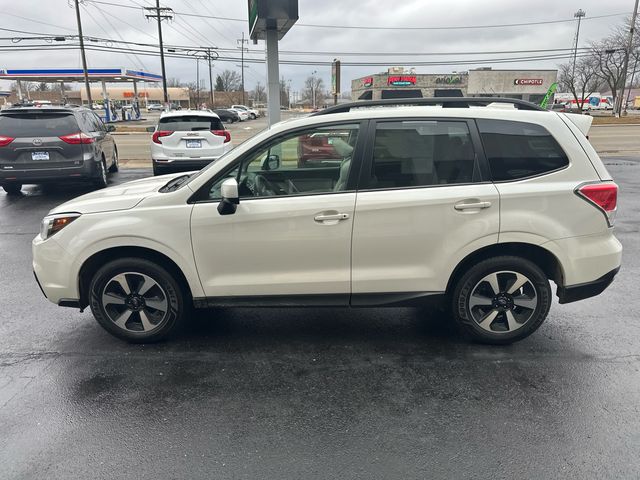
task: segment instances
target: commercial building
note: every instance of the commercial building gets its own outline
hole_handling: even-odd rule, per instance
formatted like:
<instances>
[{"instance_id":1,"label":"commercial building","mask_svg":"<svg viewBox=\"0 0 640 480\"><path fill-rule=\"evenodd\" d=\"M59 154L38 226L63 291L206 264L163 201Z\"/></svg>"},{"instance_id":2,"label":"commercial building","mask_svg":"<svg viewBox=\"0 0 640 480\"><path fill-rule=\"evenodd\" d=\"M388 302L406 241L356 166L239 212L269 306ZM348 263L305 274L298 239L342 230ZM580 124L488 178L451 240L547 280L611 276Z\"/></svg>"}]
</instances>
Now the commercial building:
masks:
<instances>
[{"instance_id":1,"label":"commercial building","mask_svg":"<svg viewBox=\"0 0 640 480\"><path fill-rule=\"evenodd\" d=\"M401 67L392 67L386 72L370 75L352 80L351 90L352 100L370 100L402 98L454 97L463 96L506 97L526 100L536 103L541 101L552 84L557 81L557 70L496 70L489 68L483 68L462 72L456 72L445 74L417 74L414 69L407 70Z\"/></svg>"}]
</instances>

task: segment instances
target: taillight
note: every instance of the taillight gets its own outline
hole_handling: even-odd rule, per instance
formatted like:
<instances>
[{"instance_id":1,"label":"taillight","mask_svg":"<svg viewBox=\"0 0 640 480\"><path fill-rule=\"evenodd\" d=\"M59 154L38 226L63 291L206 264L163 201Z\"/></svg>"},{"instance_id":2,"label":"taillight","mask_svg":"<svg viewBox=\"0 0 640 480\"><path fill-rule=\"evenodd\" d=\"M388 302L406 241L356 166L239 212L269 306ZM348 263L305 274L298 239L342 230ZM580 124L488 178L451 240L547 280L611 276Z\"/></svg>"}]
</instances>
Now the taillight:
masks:
<instances>
[{"instance_id":1,"label":"taillight","mask_svg":"<svg viewBox=\"0 0 640 480\"><path fill-rule=\"evenodd\" d=\"M594 205L605 214L609 226L613 225L615 219L615 215L617 207L617 202L618 186L613 182L606 182L602 183L596 183L586 184L576 189L576 193L583 198Z\"/></svg>"},{"instance_id":2,"label":"taillight","mask_svg":"<svg viewBox=\"0 0 640 480\"><path fill-rule=\"evenodd\" d=\"M15 139L12 137L4 136L0 135L0 147L3 147L8 145Z\"/></svg>"},{"instance_id":3,"label":"taillight","mask_svg":"<svg viewBox=\"0 0 640 480\"><path fill-rule=\"evenodd\" d=\"M159 130L159 131L154 132L152 137L152 141L157 144L163 144L160 140L161 137L169 136L173 134L175 132L171 131L163 131Z\"/></svg>"},{"instance_id":4,"label":"taillight","mask_svg":"<svg viewBox=\"0 0 640 480\"><path fill-rule=\"evenodd\" d=\"M71 144L90 144L95 142L94 138L82 132L77 133L58 137L66 143Z\"/></svg>"},{"instance_id":5,"label":"taillight","mask_svg":"<svg viewBox=\"0 0 640 480\"><path fill-rule=\"evenodd\" d=\"M231 139L230 132L226 130L212 130L211 133L217 136L224 136L225 138L224 142L222 143L227 143L231 141Z\"/></svg>"}]
</instances>

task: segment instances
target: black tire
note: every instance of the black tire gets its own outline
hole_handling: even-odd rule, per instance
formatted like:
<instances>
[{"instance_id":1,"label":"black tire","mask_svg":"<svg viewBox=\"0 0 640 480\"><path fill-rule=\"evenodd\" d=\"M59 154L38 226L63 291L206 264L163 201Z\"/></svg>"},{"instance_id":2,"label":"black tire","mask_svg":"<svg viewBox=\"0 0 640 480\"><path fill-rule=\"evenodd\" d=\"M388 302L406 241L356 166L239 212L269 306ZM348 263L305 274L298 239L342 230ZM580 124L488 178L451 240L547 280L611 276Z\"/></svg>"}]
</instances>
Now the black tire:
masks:
<instances>
[{"instance_id":1,"label":"black tire","mask_svg":"<svg viewBox=\"0 0 640 480\"><path fill-rule=\"evenodd\" d=\"M255 120L256 119L256 115L254 114L250 114L250 118L251 120Z\"/></svg>"},{"instance_id":2,"label":"black tire","mask_svg":"<svg viewBox=\"0 0 640 480\"><path fill-rule=\"evenodd\" d=\"M153 168L153 174L154 176L163 175L171 172L164 168L159 167L154 164L152 168Z\"/></svg>"},{"instance_id":3,"label":"black tire","mask_svg":"<svg viewBox=\"0 0 640 480\"><path fill-rule=\"evenodd\" d=\"M99 162L96 163L96 177L93 182L94 186L99 189L107 187L108 183L107 176L107 171L106 162L103 157Z\"/></svg>"},{"instance_id":4,"label":"black tire","mask_svg":"<svg viewBox=\"0 0 640 480\"><path fill-rule=\"evenodd\" d=\"M117 149L114 148L114 153L111 166L108 168L108 172L111 173L115 173L119 171L118 154Z\"/></svg>"},{"instance_id":5,"label":"black tire","mask_svg":"<svg viewBox=\"0 0 640 480\"><path fill-rule=\"evenodd\" d=\"M524 339L536 330L546 318L550 308L552 297L549 281L543 271L534 263L521 257L511 256L501 256L484 260L473 266L458 279L452 294L452 312L455 323L459 331L465 336L476 342L490 344L508 344ZM517 275L524 276L529 281L511 295L508 291L517 281ZM496 295L490 281L484 281L488 277L492 279L494 274L499 291ZM516 302L528 307L516 305ZM470 307L470 300L475 304Z\"/></svg>"},{"instance_id":6,"label":"black tire","mask_svg":"<svg viewBox=\"0 0 640 480\"><path fill-rule=\"evenodd\" d=\"M95 318L102 327L117 338L133 343L152 343L176 336L182 330L187 312L185 293L172 274L154 262L139 258L131 257L111 261L98 270L93 277L89 288L90 296L90 308ZM146 301L166 302L166 312L149 307L144 301L141 310L147 318L154 321L146 324L154 327L145 331L140 312L126 307L131 304L134 295L141 291L141 285L145 282L144 275L157 283L144 294L152 296ZM105 292L119 295L129 299L127 305L103 303L103 296ZM121 274L130 290L129 296L117 288L123 284L113 279ZM128 313L125 329L117 325L113 319L124 313Z\"/></svg>"},{"instance_id":7,"label":"black tire","mask_svg":"<svg viewBox=\"0 0 640 480\"><path fill-rule=\"evenodd\" d=\"M16 183L9 183L3 185L3 188L8 195L20 195L21 193L22 184Z\"/></svg>"}]
</instances>

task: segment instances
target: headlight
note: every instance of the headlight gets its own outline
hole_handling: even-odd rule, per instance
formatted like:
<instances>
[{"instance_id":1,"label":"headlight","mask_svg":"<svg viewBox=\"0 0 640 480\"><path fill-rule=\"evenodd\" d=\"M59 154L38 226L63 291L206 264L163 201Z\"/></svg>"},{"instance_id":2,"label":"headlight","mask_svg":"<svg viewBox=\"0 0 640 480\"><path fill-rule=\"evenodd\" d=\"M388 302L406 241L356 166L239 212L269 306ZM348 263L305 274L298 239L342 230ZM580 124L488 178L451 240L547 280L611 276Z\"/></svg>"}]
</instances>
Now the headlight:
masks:
<instances>
[{"instance_id":1,"label":"headlight","mask_svg":"<svg viewBox=\"0 0 640 480\"><path fill-rule=\"evenodd\" d=\"M63 214L59 214L48 216L43 219L41 224L40 235L43 240L47 239L68 225L80 216L82 214L76 213L67 213Z\"/></svg>"}]
</instances>

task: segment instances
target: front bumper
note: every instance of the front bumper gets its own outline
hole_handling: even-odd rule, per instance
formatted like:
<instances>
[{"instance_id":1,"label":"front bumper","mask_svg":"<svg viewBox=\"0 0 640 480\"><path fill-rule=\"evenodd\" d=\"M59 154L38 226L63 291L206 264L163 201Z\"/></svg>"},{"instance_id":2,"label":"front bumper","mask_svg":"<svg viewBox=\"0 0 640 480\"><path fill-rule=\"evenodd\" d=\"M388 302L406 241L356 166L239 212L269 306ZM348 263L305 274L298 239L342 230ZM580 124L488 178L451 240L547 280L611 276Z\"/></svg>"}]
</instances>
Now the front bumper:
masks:
<instances>
[{"instance_id":1,"label":"front bumper","mask_svg":"<svg viewBox=\"0 0 640 480\"><path fill-rule=\"evenodd\" d=\"M613 282L615 276L621 267L617 267L596 280L582 284L562 287L558 287L557 294L560 304L570 303L599 295L601 293Z\"/></svg>"},{"instance_id":2,"label":"front bumper","mask_svg":"<svg viewBox=\"0 0 640 480\"><path fill-rule=\"evenodd\" d=\"M55 238L51 238L43 241L39 235L34 238L32 243L33 265L33 271L37 282L46 298L50 301L61 306L66 301L78 300L79 296L77 281L77 276L71 271L72 259L66 251L57 242Z\"/></svg>"}]
</instances>

